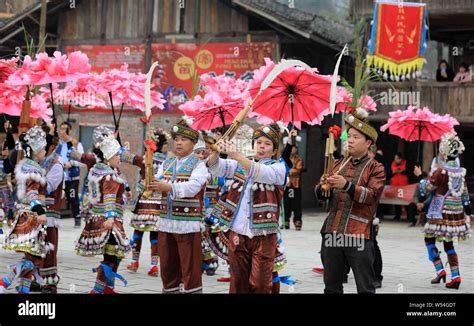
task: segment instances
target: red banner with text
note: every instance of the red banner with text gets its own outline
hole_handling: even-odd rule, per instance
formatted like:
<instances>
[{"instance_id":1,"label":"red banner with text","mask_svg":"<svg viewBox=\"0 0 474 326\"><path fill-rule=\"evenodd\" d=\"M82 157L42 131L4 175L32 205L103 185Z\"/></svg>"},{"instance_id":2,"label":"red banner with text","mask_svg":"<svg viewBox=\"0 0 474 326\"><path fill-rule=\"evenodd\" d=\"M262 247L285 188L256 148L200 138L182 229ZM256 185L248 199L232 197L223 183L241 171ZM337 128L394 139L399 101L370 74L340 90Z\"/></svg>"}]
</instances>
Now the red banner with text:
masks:
<instances>
[{"instance_id":1,"label":"red banner with text","mask_svg":"<svg viewBox=\"0 0 474 326\"><path fill-rule=\"evenodd\" d=\"M217 75L223 74L247 80L252 78L252 71L264 64L264 58L267 57L273 58L274 48L274 44L270 42L257 42L253 43L207 43L202 45L187 43L169 44L152 44L152 61L157 61L161 64L162 70L160 78L155 80L155 85L159 91L163 93L167 102L165 109L165 113L182 114L178 109L179 105L192 97L195 86L194 75L196 71L198 76L205 73L209 73Z\"/></svg>"},{"instance_id":2,"label":"red banner with text","mask_svg":"<svg viewBox=\"0 0 474 326\"><path fill-rule=\"evenodd\" d=\"M91 71L94 72L99 73L107 69L120 68L124 63L128 63L128 69L133 72L144 72L145 66L145 45L67 45L63 48L67 54L74 51L81 51L89 57L92 68Z\"/></svg>"}]
</instances>

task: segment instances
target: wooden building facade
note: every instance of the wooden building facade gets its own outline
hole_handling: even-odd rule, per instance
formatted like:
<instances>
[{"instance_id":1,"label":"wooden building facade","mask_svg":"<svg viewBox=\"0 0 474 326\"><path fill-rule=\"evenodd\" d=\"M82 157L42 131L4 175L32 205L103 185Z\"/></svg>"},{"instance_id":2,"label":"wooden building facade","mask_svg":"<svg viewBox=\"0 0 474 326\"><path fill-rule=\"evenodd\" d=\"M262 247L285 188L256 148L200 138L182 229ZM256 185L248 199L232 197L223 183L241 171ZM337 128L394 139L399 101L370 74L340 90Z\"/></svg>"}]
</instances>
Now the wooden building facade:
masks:
<instances>
[{"instance_id":1,"label":"wooden building facade","mask_svg":"<svg viewBox=\"0 0 474 326\"><path fill-rule=\"evenodd\" d=\"M273 1L245 0L84 0L66 1L48 0L48 18L46 30L49 36L47 40L47 49L50 53L55 49L64 50L67 46L82 45L120 45L139 44L145 46L145 63L143 71L147 71L153 59L152 44L181 43L200 44L226 42L271 42L274 46L273 59L288 58L296 58L304 61L325 74L332 73L338 53L351 36L351 26L333 22L327 18L301 11ZM327 132L327 125L320 127L305 127L303 131L305 141L304 146L306 165L302 178L303 202L304 207L315 207L313 188L318 181L323 169L323 145ZM128 112L123 115L121 127L122 137L130 142L130 147L142 153L143 149L144 128L139 119L139 114ZM89 114L74 111L71 115L74 124L76 136L87 142L87 133L99 123L112 124L110 113L99 113ZM37 7L39 0L17 0L13 12L15 17L22 17L18 21L28 23L27 28L30 34L37 35L39 11ZM24 42L21 35L15 33L0 43L0 51L8 52L12 46ZM157 115L153 119L153 123L169 129L179 115ZM343 59L341 71L346 78L351 79L350 59ZM132 167L123 169L128 179L131 183L136 175L136 169ZM0 40L3 36L2 25L0 20ZM0 12L3 4L10 1L0 0ZM6 18L4 24L11 22L11 18ZM49 14L50 10L59 7L55 12Z\"/></svg>"}]
</instances>

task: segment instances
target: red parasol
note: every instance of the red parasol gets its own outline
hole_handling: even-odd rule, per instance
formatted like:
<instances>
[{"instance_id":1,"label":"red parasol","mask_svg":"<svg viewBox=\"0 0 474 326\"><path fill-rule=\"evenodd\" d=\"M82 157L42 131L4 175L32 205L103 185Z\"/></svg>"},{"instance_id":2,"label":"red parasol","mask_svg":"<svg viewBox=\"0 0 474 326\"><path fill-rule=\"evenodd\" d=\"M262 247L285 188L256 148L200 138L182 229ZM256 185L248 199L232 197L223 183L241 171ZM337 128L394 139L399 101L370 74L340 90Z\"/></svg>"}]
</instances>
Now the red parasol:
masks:
<instances>
[{"instance_id":1,"label":"red parasol","mask_svg":"<svg viewBox=\"0 0 474 326\"><path fill-rule=\"evenodd\" d=\"M270 118L273 122L282 121L286 123L305 122L309 124L320 124L325 115L329 113L330 95L332 76L325 76L317 73L302 62L294 60L282 61L282 69L268 87L257 97L264 75L251 81L249 88L249 93L251 98L255 99L252 112ZM266 61L266 65L270 67L275 64ZM271 69L260 68L264 69L268 74ZM288 63L287 67L284 63Z\"/></svg>"}]
</instances>

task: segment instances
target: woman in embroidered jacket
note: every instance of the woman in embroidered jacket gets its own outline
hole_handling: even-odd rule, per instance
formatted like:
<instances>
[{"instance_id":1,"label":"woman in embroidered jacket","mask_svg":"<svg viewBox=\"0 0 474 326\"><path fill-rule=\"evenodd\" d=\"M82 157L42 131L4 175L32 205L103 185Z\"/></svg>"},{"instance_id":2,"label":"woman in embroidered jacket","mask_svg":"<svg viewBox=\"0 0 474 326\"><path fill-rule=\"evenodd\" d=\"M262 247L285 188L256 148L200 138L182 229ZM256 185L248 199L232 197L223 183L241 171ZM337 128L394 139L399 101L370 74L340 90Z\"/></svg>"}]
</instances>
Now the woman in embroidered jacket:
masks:
<instances>
[{"instance_id":1,"label":"woman in embroidered jacket","mask_svg":"<svg viewBox=\"0 0 474 326\"><path fill-rule=\"evenodd\" d=\"M139 260L144 232L149 232L151 247L151 265L147 275L157 277L159 273L158 270L158 225L160 210L159 212L160 199L153 194L149 199L142 196L145 190L145 156L132 154L130 151L124 151L121 156L121 162L123 162L134 165L140 168L140 179L137 185L138 196L130 222L130 224L134 230L133 238L131 242L132 248L132 261L127 269L133 272L137 271L139 267ZM153 155L153 169L155 175L158 171L159 167L167 157L167 143L167 139L165 133L160 129L155 129L153 133L153 139L156 145L156 149Z\"/></svg>"},{"instance_id":2,"label":"woman in embroidered jacket","mask_svg":"<svg viewBox=\"0 0 474 326\"><path fill-rule=\"evenodd\" d=\"M114 289L115 277L120 278L126 285L126 282L117 272L121 260L130 249L130 245L123 228L123 205L124 181L117 170L120 163L119 152L121 148L117 140L112 136L107 136L99 146L104 159L104 163L96 163L89 173L88 177L89 199L92 206L90 214L83 231L76 243L76 249L78 254L86 256L103 255L104 259L96 270L97 276L95 285L90 293L105 294L115 293Z\"/></svg>"},{"instance_id":3,"label":"woman in embroidered jacket","mask_svg":"<svg viewBox=\"0 0 474 326\"><path fill-rule=\"evenodd\" d=\"M460 167L457 158L465 149L463 144L455 133L448 133L443 136L441 140L439 151L445 163L434 172L429 181L421 185L420 190L423 195L433 191L432 199L427 214L427 222L424 229L425 235L425 243L427 247L429 260L433 262L437 275L431 282L433 284L438 284L441 280L446 281L446 274L440 257L440 253L436 246L436 240L443 241L444 249L446 253L450 267L451 273L451 281L446 284L446 288L453 288L458 289L461 282L458 266L459 266L458 257L454 248L453 241L464 240L470 237L470 228L465 216L471 215L471 208L469 198L469 193L465 182L466 169ZM423 204L419 204L418 209L423 209Z\"/></svg>"},{"instance_id":4,"label":"woman in embroidered jacket","mask_svg":"<svg viewBox=\"0 0 474 326\"><path fill-rule=\"evenodd\" d=\"M219 145L219 151L228 154L229 159L220 159L217 153L213 153L206 162L210 172L213 176L231 177L233 181L227 192L222 195L215 207L213 215L219 217L220 223L230 229L229 257L231 278L230 293L272 293L272 272L274 267L277 244L277 237L281 204L286 178L286 168L284 162L278 161L282 129L282 125L276 124L257 129L253 136L255 156L255 160L251 161L241 154L232 142L224 142Z\"/></svg>"},{"instance_id":5,"label":"woman in embroidered jacket","mask_svg":"<svg viewBox=\"0 0 474 326\"><path fill-rule=\"evenodd\" d=\"M42 167L45 171L46 182L46 187L42 187L41 196L45 199L47 222L47 232L46 241L52 243L53 247L48 253L43 261L43 265L40 269L40 273L45 283L42 289L42 293L57 293L57 285L60 279L57 273L57 258L58 236L58 229L60 225L60 211L62 203L62 198L64 173L63 166L59 158L59 154L55 152L56 148L59 143L59 139L51 134L47 135L46 157L41 164ZM49 132L47 127L42 130Z\"/></svg>"},{"instance_id":6,"label":"woman in embroidered jacket","mask_svg":"<svg viewBox=\"0 0 474 326\"><path fill-rule=\"evenodd\" d=\"M11 272L5 277L0 280L0 293L4 292L18 278L20 279L18 293L29 293L33 277L41 283L41 277L38 272L48 252L54 248L47 240L46 228L47 218L44 200L41 200L40 194L47 183L45 176L45 171L40 165L46 155L46 135L40 126L35 126L19 137L21 146L25 154L25 158L18 163L15 168L15 175L17 183L17 197L20 208L16 213L12 226L6 236L4 248L24 253L24 258L11 268Z\"/></svg>"}]
</instances>

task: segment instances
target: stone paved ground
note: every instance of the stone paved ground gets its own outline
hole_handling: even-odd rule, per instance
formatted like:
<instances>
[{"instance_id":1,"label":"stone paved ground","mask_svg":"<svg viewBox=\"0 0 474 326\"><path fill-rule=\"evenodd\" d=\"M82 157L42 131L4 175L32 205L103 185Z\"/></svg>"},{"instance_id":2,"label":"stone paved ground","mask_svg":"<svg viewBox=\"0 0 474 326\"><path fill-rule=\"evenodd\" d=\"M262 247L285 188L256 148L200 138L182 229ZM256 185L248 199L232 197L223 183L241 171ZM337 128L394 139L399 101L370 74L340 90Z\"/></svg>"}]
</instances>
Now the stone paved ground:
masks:
<instances>
[{"instance_id":1,"label":"stone paved ground","mask_svg":"<svg viewBox=\"0 0 474 326\"><path fill-rule=\"evenodd\" d=\"M474 256L472 239L457 244L456 249L459 255L462 284L459 291L447 289L442 285L431 285L429 281L434 275L434 268L428 260L421 227L409 228L406 221L383 220L378 238L383 257L383 287L377 293L474 293ZM304 222L303 230L298 232L292 229L283 231L283 239L288 259L288 266L279 274L284 275L291 275L297 282L293 288L282 284L281 293L322 293L324 287L322 275L312 272L312 268L320 265L319 251L321 240L319 233L324 217L323 213L306 213L303 218ZM76 255L73 249L73 243L81 230L73 228L73 219L64 219L62 228L60 232L59 255L59 271L62 278L59 288L60 293L73 292L83 293L89 291L93 285L95 276L90 270L98 265L100 257L81 257ZM123 260L119 272L130 282L125 288L120 281L117 285L117 291L124 293L160 293L162 287L160 278L154 278L147 276L150 252L148 238L145 234L140 268L137 273L130 273L125 267L130 261L130 256ZM220 266L215 276L203 276L204 293L228 293L228 283L220 283L216 281L217 277L224 275L227 270L226 266ZM0 249L0 276L4 276L7 271L7 265L12 264L17 260L19 254ZM354 279L351 273L349 277L349 283L345 285L345 293L355 293L356 289ZM130 227L126 226L126 230L131 236L132 232ZM444 263L447 257L442 253Z\"/></svg>"}]
</instances>

